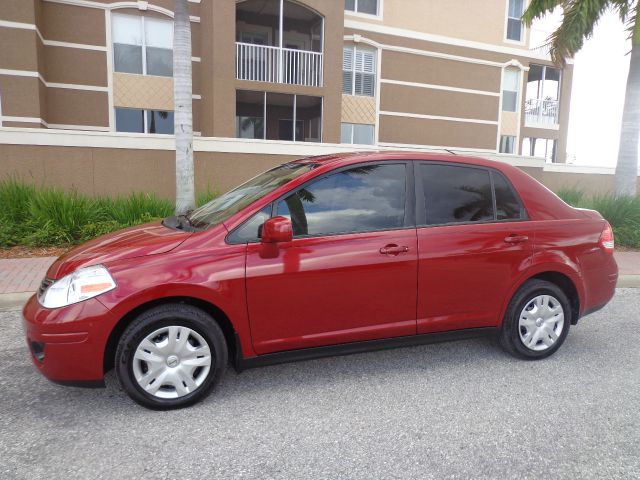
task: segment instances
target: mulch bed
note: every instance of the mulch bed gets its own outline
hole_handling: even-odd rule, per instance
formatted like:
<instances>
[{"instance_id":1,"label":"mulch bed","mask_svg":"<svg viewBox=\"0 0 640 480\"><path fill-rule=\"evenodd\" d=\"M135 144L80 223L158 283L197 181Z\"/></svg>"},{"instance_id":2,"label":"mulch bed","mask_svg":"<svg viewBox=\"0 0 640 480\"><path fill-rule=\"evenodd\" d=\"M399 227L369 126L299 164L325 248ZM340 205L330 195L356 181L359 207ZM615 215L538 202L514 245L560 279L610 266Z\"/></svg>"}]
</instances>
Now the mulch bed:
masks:
<instances>
[{"instance_id":1,"label":"mulch bed","mask_svg":"<svg viewBox=\"0 0 640 480\"><path fill-rule=\"evenodd\" d=\"M14 246L16 247L4 248L0 248L0 259L26 258L39 257L58 257L70 250L73 247L36 247Z\"/></svg>"}]
</instances>

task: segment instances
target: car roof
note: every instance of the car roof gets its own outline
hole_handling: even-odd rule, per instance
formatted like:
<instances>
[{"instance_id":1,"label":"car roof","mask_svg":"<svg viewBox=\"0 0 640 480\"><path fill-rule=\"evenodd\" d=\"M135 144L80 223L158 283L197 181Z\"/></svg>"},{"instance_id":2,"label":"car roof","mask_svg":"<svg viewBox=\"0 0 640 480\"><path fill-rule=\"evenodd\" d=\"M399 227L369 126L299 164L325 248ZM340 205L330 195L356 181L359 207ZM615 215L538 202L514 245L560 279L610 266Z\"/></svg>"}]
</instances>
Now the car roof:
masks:
<instances>
[{"instance_id":1,"label":"car roof","mask_svg":"<svg viewBox=\"0 0 640 480\"><path fill-rule=\"evenodd\" d=\"M457 163L480 166L496 168L501 170L510 166L506 163L479 157L461 155L450 153L442 153L405 151L363 151L359 152L338 153L327 155L305 157L294 161L294 163L299 163L337 166L350 164L367 161L392 161L396 160L415 161L433 161L449 163Z\"/></svg>"}]
</instances>

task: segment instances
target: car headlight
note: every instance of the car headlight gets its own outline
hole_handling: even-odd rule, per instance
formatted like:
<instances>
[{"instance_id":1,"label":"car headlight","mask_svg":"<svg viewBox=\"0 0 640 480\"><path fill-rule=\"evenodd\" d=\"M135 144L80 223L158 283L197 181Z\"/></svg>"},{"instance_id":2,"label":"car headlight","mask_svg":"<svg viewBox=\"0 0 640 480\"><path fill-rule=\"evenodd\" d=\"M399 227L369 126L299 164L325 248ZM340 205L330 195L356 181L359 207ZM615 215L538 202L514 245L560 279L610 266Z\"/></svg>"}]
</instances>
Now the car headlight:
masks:
<instances>
[{"instance_id":1,"label":"car headlight","mask_svg":"<svg viewBox=\"0 0 640 480\"><path fill-rule=\"evenodd\" d=\"M46 308L57 308L77 303L98 296L115 288L116 284L108 271L104 266L99 265L90 267L80 268L71 274L67 275L56 281L38 295L38 300L41 305Z\"/></svg>"}]
</instances>

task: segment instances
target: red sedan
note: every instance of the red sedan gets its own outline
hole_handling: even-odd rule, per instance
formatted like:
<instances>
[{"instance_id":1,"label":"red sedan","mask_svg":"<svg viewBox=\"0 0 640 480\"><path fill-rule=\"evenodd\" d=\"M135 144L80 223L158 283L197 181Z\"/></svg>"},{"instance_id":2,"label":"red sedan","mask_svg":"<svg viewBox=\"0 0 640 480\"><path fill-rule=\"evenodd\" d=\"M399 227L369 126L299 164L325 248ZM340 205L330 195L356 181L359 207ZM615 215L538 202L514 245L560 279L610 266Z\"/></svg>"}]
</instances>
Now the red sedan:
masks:
<instances>
[{"instance_id":1,"label":"red sedan","mask_svg":"<svg viewBox=\"0 0 640 480\"><path fill-rule=\"evenodd\" d=\"M572 208L521 170L502 163L475 158L404 152L400 153L367 153L307 158L287 163L264 173L185 216L124 230L86 243L58 259L49 270L39 291L24 307L25 330L34 365L49 379L64 384L102 386L104 373L114 366L122 387L138 404L163 410L192 404L208 395L230 361L237 370L259 365L496 332L505 351L525 359L541 359L555 353L579 318L604 306L614 295L617 278L612 229L598 212Z\"/></svg>"}]
</instances>

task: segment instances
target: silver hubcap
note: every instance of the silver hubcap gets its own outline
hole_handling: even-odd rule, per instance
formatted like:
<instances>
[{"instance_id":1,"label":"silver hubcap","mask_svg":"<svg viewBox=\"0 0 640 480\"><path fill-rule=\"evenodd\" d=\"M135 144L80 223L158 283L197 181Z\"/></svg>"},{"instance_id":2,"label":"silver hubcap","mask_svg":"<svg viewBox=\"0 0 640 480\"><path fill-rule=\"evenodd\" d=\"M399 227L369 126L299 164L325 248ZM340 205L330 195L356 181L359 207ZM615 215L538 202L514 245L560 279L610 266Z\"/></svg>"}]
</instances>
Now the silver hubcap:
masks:
<instances>
[{"instance_id":1,"label":"silver hubcap","mask_svg":"<svg viewBox=\"0 0 640 480\"><path fill-rule=\"evenodd\" d=\"M135 378L141 388L150 394L160 398L179 398L195 391L205 380L210 372L212 360L210 348L204 338L194 330L183 326L167 326L159 329L146 336L140 343L136 349L133 362L133 370Z\"/></svg>"},{"instance_id":2,"label":"silver hubcap","mask_svg":"<svg viewBox=\"0 0 640 480\"><path fill-rule=\"evenodd\" d=\"M522 311L519 318L519 333L522 343L528 348L535 351L543 351L555 344L562 332L564 324L564 312L561 304L555 297L548 295L539 295L530 300L525 306Z\"/></svg>"}]
</instances>

